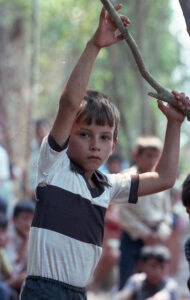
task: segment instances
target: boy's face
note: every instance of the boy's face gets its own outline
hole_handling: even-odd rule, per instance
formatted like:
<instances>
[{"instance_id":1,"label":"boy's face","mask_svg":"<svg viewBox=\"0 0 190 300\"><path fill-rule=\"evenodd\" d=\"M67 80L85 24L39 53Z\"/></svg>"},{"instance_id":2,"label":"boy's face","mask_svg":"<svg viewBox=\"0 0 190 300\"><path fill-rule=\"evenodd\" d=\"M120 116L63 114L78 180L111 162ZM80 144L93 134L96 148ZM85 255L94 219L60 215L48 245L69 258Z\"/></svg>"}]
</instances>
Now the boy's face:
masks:
<instances>
[{"instance_id":1,"label":"boy's face","mask_svg":"<svg viewBox=\"0 0 190 300\"><path fill-rule=\"evenodd\" d=\"M29 232L33 217L34 214L32 212L22 211L16 217L15 216L13 220L16 231L24 238L28 238Z\"/></svg>"},{"instance_id":2,"label":"boy's face","mask_svg":"<svg viewBox=\"0 0 190 300\"><path fill-rule=\"evenodd\" d=\"M136 153L134 159L135 157L136 164L137 164L139 169L141 173L152 171L152 170L155 166L158 161L159 158L161 153L159 150L155 149L147 148L148 149L144 149L140 154L138 153Z\"/></svg>"},{"instance_id":3,"label":"boy's face","mask_svg":"<svg viewBox=\"0 0 190 300\"><path fill-rule=\"evenodd\" d=\"M69 141L68 154L70 158L84 169L85 175L87 177L91 177L92 173L96 170L106 161L113 151L117 142L118 141L113 141L114 126L113 128L108 125L101 126L94 123L90 124L92 125L88 125L83 121L77 123L75 122L72 129Z\"/></svg>"},{"instance_id":4,"label":"boy's face","mask_svg":"<svg viewBox=\"0 0 190 300\"><path fill-rule=\"evenodd\" d=\"M8 236L8 229L6 228L0 228L0 247L4 248L4 246L5 248L8 242L9 237Z\"/></svg>"},{"instance_id":5,"label":"boy's face","mask_svg":"<svg viewBox=\"0 0 190 300\"><path fill-rule=\"evenodd\" d=\"M150 258L150 259L143 263L143 268L142 266L143 272L145 272L147 276L147 283L152 286L157 286L164 278L168 273L169 269L169 265L168 262L159 262L155 259L154 258Z\"/></svg>"}]
</instances>

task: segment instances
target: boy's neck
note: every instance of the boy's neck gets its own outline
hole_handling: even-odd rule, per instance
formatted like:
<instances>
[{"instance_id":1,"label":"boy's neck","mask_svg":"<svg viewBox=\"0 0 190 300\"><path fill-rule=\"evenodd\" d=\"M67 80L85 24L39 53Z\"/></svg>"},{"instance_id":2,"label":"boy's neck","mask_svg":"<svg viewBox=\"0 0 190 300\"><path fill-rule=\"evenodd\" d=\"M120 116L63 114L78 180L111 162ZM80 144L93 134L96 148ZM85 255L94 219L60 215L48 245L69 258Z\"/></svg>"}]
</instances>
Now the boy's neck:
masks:
<instances>
[{"instance_id":1,"label":"boy's neck","mask_svg":"<svg viewBox=\"0 0 190 300\"><path fill-rule=\"evenodd\" d=\"M74 168L80 169L81 172L79 173L82 173L86 180L89 184L92 187L90 188L95 188L97 186L94 180L93 179L93 175L96 170L87 172L85 172L84 168L70 158L71 161Z\"/></svg>"},{"instance_id":2,"label":"boy's neck","mask_svg":"<svg viewBox=\"0 0 190 300\"><path fill-rule=\"evenodd\" d=\"M93 180L91 175L91 178L86 180L88 181L88 182L91 187L91 188L95 188L96 186L95 182Z\"/></svg>"}]
</instances>

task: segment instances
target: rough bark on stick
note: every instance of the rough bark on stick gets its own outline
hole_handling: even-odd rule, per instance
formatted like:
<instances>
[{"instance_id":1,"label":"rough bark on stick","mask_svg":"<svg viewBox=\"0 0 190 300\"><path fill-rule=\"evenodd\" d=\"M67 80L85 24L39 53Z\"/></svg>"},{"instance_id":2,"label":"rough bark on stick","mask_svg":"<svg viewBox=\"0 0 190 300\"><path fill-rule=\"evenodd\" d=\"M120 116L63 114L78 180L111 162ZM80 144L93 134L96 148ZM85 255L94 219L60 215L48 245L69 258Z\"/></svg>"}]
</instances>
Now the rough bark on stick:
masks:
<instances>
[{"instance_id":1,"label":"rough bark on stick","mask_svg":"<svg viewBox=\"0 0 190 300\"><path fill-rule=\"evenodd\" d=\"M187 31L190 37L190 0L179 0L180 5L183 12L184 18L186 23L187 29Z\"/></svg>"},{"instance_id":2,"label":"rough bark on stick","mask_svg":"<svg viewBox=\"0 0 190 300\"><path fill-rule=\"evenodd\" d=\"M150 92L149 94L150 96L161 100L169 103L178 108L177 100L175 98L171 93L158 83L150 73L147 68L145 64L139 49L135 41L132 36L129 32L127 28L125 27L124 26L120 18L119 14L118 14L110 0L101 0L102 3L106 9L111 15L116 25L126 41L129 46L131 50L139 70L142 76L157 93L158 94ZM189 121L190 119L190 111L185 112Z\"/></svg>"}]
</instances>

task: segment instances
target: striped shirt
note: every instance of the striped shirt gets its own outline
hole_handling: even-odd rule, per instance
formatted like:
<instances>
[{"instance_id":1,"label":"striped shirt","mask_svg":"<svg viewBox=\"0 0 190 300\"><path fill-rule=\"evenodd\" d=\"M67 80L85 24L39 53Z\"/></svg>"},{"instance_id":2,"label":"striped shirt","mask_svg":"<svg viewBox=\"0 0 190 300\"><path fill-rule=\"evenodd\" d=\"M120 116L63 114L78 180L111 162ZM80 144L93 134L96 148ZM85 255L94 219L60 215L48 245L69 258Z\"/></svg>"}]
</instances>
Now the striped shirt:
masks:
<instances>
[{"instance_id":1,"label":"striped shirt","mask_svg":"<svg viewBox=\"0 0 190 300\"><path fill-rule=\"evenodd\" d=\"M37 186L36 195L37 201L35 213L30 233L28 260L28 275L54 279L78 287L85 287L91 278L101 255L104 227L104 217L110 201L114 203L122 203L126 201L133 203L137 203L138 177L124 174L110 174L105 176L100 171L95 171L92 178L97 187L92 188L84 177L83 170L70 159L67 154L67 143L61 148L50 135L44 139L41 147L38 168Z\"/></svg>"}]
</instances>

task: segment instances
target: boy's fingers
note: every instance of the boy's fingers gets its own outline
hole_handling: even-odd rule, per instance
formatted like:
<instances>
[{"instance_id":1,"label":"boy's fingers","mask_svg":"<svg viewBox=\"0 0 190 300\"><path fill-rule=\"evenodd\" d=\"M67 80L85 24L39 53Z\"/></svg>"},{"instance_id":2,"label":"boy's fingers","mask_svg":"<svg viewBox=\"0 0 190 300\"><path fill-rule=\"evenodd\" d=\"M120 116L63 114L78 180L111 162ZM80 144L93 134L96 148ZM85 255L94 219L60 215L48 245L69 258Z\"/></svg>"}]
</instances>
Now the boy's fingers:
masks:
<instances>
[{"instance_id":1,"label":"boy's fingers","mask_svg":"<svg viewBox=\"0 0 190 300\"><path fill-rule=\"evenodd\" d=\"M185 108L188 110L190 110L190 101L189 97L186 96L185 99Z\"/></svg>"},{"instance_id":2,"label":"boy's fingers","mask_svg":"<svg viewBox=\"0 0 190 300\"><path fill-rule=\"evenodd\" d=\"M117 34L119 35L115 36L115 41L117 42L123 40L124 38L122 34Z\"/></svg>"},{"instance_id":3,"label":"boy's fingers","mask_svg":"<svg viewBox=\"0 0 190 300\"><path fill-rule=\"evenodd\" d=\"M172 93L176 98L179 98L180 97L180 93L177 91L173 90Z\"/></svg>"},{"instance_id":4,"label":"boy's fingers","mask_svg":"<svg viewBox=\"0 0 190 300\"><path fill-rule=\"evenodd\" d=\"M173 90L172 93L176 98L177 99L181 98L180 97L180 95L177 91Z\"/></svg>"},{"instance_id":5,"label":"boy's fingers","mask_svg":"<svg viewBox=\"0 0 190 300\"><path fill-rule=\"evenodd\" d=\"M106 10L104 6L103 7L100 14L100 20L106 19L105 18L106 14Z\"/></svg>"},{"instance_id":6,"label":"boy's fingers","mask_svg":"<svg viewBox=\"0 0 190 300\"><path fill-rule=\"evenodd\" d=\"M131 23L128 17L121 15L120 17L122 21L124 24L125 25L127 26Z\"/></svg>"},{"instance_id":7,"label":"boy's fingers","mask_svg":"<svg viewBox=\"0 0 190 300\"><path fill-rule=\"evenodd\" d=\"M185 95L182 91L182 93L180 93L179 98L183 101L185 101Z\"/></svg>"},{"instance_id":8,"label":"boy's fingers","mask_svg":"<svg viewBox=\"0 0 190 300\"><path fill-rule=\"evenodd\" d=\"M117 11L120 10L122 8L122 4L119 4L114 7L116 11L117 9Z\"/></svg>"},{"instance_id":9,"label":"boy's fingers","mask_svg":"<svg viewBox=\"0 0 190 300\"><path fill-rule=\"evenodd\" d=\"M121 9L122 8L122 4L117 4L119 5L114 6L115 10L117 11ZM108 18L112 20L112 17L110 13L108 13Z\"/></svg>"},{"instance_id":10,"label":"boy's fingers","mask_svg":"<svg viewBox=\"0 0 190 300\"><path fill-rule=\"evenodd\" d=\"M161 100L157 100L158 107L163 111L163 110L165 107L165 106Z\"/></svg>"}]
</instances>

